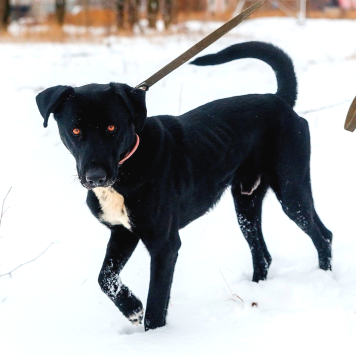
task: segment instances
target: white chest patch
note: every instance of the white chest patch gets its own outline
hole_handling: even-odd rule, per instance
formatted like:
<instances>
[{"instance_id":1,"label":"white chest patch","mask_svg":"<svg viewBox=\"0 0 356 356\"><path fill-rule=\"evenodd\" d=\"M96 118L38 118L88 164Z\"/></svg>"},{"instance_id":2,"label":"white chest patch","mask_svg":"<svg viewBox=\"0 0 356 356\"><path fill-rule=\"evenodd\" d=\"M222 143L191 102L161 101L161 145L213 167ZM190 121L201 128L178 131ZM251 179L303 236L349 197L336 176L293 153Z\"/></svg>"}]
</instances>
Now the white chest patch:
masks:
<instances>
[{"instance_id":1,"label":"white chest patch","mask_svg":"<svg viewBox=\"0 0 356 356\"><path fill-rule=\"evenodd\" d=\"M117 191L110 187L104 188L98 187L93 189L93 191L98 199L103 213L99 217L101 221L104 221L112 225L122 225L131 231L131 226L130 222L126 208L124 204L124 199L122 195L117 192Z\"/></svg>"}]
</instances>

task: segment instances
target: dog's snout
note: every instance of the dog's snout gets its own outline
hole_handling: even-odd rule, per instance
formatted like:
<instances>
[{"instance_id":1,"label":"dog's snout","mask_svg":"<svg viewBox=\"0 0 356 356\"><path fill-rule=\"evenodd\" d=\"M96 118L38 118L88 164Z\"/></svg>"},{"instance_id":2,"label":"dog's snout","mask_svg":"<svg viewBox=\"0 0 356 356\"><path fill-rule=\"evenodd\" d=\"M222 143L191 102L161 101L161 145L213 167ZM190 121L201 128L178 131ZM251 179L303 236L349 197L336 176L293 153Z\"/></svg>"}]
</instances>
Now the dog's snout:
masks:
<instances>
[{"instance_id":1,"label":"dog's snout","mask_svg":"<svg viewBox=\"0 0 356 356\"><path fill-rule=\"evenodd\" d=\"M106 173L103 169L99 168L100 169L91 169L87 171L86 176L86 180L89 185L94 188L95 187L99 187L104 185L106 181Z\"/></svg>"}]
</instances>

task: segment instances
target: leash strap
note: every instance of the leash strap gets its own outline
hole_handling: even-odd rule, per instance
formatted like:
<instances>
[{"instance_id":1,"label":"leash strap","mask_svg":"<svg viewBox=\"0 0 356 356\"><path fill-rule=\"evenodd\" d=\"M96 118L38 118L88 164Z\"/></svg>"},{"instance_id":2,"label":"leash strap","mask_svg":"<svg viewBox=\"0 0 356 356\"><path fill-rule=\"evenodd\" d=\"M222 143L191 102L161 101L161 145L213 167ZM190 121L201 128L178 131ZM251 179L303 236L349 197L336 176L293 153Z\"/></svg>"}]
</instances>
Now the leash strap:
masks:
<instances>
[{"instance_id":1,"label":"leash strap","mask_svg":"<svg viewBox=\"0 0 356 356\"><path fill-rule=\"evenodd\" d=\"M247 18L261 6L266 0L262 0L257 2L243 11L238 15L204 38L199 42L190 48L185 52L165 66L146 80L135 87L136 88L146 91L153 85L176 69L206 48L216 41L228 32L234 28Z\"/></svg>"},{"instance_id":2,"label":"leash strap","mask_svg":"<svg viewBox=\"0 0 356 356\"><path fill-rule=\"evenodd\" d=\"M345 127L344 125L345 130L352 132L356 129L356 97L355 97L349 109L345 123Z\"/></svg>"}]
</instances>

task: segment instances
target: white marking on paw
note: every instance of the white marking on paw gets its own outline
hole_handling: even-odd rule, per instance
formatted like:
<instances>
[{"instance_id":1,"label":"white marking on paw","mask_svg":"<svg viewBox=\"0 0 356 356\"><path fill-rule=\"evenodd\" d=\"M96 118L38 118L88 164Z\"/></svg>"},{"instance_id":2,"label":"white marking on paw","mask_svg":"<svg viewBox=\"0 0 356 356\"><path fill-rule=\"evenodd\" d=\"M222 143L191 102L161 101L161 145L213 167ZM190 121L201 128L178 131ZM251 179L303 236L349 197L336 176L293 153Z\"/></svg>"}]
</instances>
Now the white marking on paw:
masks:
<instances>
[{"instance_id":1,"label":"white marking on paw","mask_svg":"<svg viewBox=\"0 0 356 356\"><path fill-rule=\"evenodd\" d=\"M243 188L242 189L242 184L240 184L241 190L241 194L244 195L250 195L257 189L260 184L261 180L259 175L254 185L251 190L252 191L247 192L242 190Z\"/></svg>"},{"instance_id":2,"label":"white marking on paw","mask_svg":"<svg viewBox=\"0 0 356 356\"><path fill-rule=\"evenodd\" d=\"M123 196L111 187L104 188L102 187L98 187L93 189L93 191L98 199L103 213L100 215L99 219L112 225L122 225L131 231L131 226L126 207L125 208L124 200Z\"/></svg>"},{"instance_id":3,"label":"white marking on paw","mask_svg":"<svg viewBox=\"0 0 356 356\"><path fill-rule=\"evenodd\" d=\"M137 326L142 323L144 313L144 309L142 308L136 311L128 317L129 320L132 324Z\"/></svg>"}]
</instances>

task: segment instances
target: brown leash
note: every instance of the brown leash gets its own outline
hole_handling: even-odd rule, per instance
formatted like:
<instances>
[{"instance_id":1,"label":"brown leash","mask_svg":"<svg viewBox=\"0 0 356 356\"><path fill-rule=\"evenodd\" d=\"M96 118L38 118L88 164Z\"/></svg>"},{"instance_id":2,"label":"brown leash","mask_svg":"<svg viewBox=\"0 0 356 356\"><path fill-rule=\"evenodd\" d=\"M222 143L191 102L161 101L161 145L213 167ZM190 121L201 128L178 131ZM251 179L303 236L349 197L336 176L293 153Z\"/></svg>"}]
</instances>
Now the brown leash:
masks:
<instances>
[{"instance_id":1,"label":"brown leash","mask_svg":"<svg viewBox=\"0 0 356 356\"><path fill-rule=\"evenodd\" d=\"M247 18L261 6L266 0L262 0L257 2L243 11L238 15L204 38L199 42L190 48L185 52L165 66L157 72L147 79L135 87L147 91L150 87L196 55L216 41L228 32L234 28Z\"/></svg>"},{"instance_id":2,"label":"brown leash","mask_svg":"<svg viewBox=\"0 0 356 356\"><path fill-rule=\"evenodd\" d=\"M352 132L356 129L356 97L355 97L349 109L346 119L344 128L349 131Z\"/></svg>"},{"instance_id":3,"label":"brown leash","mask_svg":"<svg viewBox=\"0 0 356 356\"><path fill-rule=\"evenodd\" d=\"M173 71L203 50L220 38L225 34L231 30L243 21L259 8L266 0L261 0L248 8L232 19L207 36L178 57L172 61L153 75L135 87L136 88L146 91L153 85L167 75ZM131 151L121 160L119 162L120 165L124 163L127 159L131 157L137 149L140 141L139 137L136 133L136 141L135 145Z\"/></svg>"}]
</instances>

